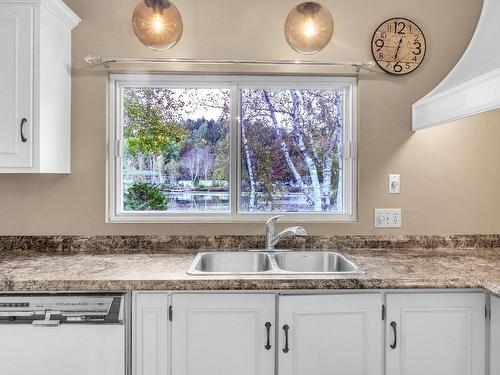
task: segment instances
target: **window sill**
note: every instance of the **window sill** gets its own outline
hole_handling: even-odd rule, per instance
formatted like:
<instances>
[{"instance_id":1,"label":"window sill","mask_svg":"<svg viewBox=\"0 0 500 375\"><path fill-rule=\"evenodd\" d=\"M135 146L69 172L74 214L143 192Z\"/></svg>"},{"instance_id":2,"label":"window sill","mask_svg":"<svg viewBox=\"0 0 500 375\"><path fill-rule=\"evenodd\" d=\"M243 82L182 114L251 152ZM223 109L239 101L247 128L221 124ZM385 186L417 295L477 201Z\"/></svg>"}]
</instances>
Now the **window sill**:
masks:
<instances>
[{"instance_id":1,"label":"window sill","mask_svg":"<svg viewBox=\"0 0 500 375\"><path fill-rule=\"evenodd\" d=\"M134 223L138 224L143 223L151 224L170 223L263 223L273 216L280 215L280 213L250 214L231 215L218 214L220 215L206 215L166 216L164 215L160 216L155 214L147 215L141 214L140 216L127 214L118 215L107 218L107 223ZM356 223L357 219L354 215L344 214L309 214L283 213L284 216L279 221L283 223Z\"/></svg>"}]
</instances>

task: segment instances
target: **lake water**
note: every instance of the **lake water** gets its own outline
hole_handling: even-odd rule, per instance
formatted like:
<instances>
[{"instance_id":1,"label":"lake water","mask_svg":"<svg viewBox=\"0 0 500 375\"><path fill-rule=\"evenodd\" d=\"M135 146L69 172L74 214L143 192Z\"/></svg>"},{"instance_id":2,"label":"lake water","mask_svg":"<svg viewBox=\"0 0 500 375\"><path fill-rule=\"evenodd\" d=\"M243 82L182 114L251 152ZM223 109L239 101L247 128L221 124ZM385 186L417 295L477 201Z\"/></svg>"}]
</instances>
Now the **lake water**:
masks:
<instances>
[{"instance_id":1,"label":"lake water","mask_svg":"<svg viewBox=\"0 0 500 375\"><path fill-rule=\"evenodd\" d=\"M229 192L165 192L164 194L168 199L168 210L171 211L220 211L229 211ZM303 194L285 194L274 200L274 211L291 212L296 212L313 211L313 206L307 202ZM248 207L249 201L248 194L241 197L241 206L244 210ZM259 210L258 208L255 212L263 212L267 211L262 204ZM256 205L259 207L259 201Z\"/></svg>"},{"instance_id":2,"label":"lake water","mask_svg":"<svg viewBox=\"0 0 500 375\"><path fill-rule=\"evenodd\" d=\"M165 192L164 194L168 200L168 210L171 211L229 211L229 192Z\"/></svg>"}]
</instances>

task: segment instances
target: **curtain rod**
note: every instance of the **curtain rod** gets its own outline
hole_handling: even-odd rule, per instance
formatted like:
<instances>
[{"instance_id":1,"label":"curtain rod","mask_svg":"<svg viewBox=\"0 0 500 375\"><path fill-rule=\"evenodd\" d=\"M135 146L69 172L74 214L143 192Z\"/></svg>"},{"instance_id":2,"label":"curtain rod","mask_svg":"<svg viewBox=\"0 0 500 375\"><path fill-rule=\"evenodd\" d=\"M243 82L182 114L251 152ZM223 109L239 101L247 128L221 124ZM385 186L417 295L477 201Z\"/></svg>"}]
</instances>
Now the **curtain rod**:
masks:
<instances>
[{"instance_id":1,"label":"curtain rod","mask_svg":"<svg viewBox=\"0 0 500 375\"><path fill-rule=\"evenodd\" d=\"M182 63L206 65L287 65L292 66L296 65L309 66L322 66L326 67L331 66L349 66L355 68L358 73L362 69L371 71L375 66L375 61L358 62L338 61L340 62L330 61L312 61L290 60L222 60L202 59L180 58L131 58L109 57L91 55L87 55L83 60L91 66L96 66L105 65L113 63L122 64L145 63L149 64L162 63L172 64L173 63Z\"/></svg>"}]
</instances>

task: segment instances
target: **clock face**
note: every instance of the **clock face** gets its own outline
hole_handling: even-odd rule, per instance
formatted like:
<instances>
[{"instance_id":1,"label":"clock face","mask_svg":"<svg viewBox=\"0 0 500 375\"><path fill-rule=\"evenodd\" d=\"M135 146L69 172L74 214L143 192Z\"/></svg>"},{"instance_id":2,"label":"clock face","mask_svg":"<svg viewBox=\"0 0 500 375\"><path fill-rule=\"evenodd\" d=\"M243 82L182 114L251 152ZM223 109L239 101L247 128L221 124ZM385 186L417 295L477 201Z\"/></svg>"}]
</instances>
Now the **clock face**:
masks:
<instances>
[{"instance_id":1,"label":"clock face","mask_svg":"<svg viewBox=\"0 0 500 375\"><path fill-rule=\"evenodd\" d=\"M407 74L417 69L424 59L426 50L426 43L424 35L418 26L410 20L403 18L393 18L382 23L374 33L372 41L372 52L375 60L382 69L389 73L397 75L402 75Z\"/></svg>"}]
</instances>

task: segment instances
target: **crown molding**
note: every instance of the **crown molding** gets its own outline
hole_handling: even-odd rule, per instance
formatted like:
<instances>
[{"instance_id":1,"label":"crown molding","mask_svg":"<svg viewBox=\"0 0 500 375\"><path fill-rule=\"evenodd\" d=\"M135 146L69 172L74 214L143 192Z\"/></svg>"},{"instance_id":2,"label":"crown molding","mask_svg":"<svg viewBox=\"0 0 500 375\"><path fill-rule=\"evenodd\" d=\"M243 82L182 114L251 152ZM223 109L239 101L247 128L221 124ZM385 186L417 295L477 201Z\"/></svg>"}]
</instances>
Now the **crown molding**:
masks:
<instances>
[{"instance_id":1,"label":"crown molding","mask_svg":"<svg viewBox=\"0 0 500 375\"><path fill-rule=\"evenodd\" d=\"M70 28L72 29L78 25L82 20L61 0L0 0L0 3L7 4L22 4L37 5L42 6L46 9L52 13L62 21Z\"/></svg>"},{"instance_id":2,"label":"crown molding","mask_svg":"<svg viewBox=\"0 0 500 375\"><path fill-rule=\"evenodd\" d=\"M424 98L414 104L412 109L413 121L412 129L415 131L435 126L444 124L481 113L500 108L500 68L499 68L435 95Z\"/></svg>"},{"instance_id":3,"label":"crown molding","mask_svg":"<svg viewBox=\"0 0 500 375\"><path fill-rule=\"evenodd\" d=\"M82 20L61 0L40 0L41 5L50 11L65 23L69 27L72 29L78 25Z\"/></svg>"}]
</instances>

